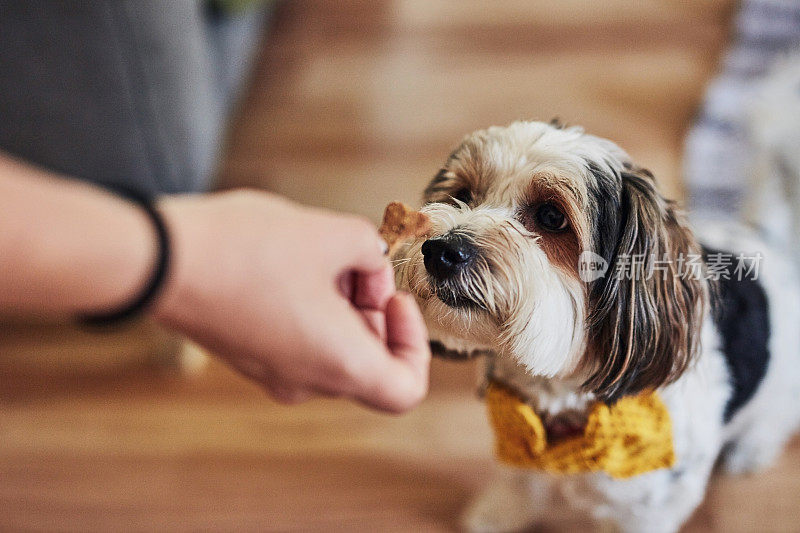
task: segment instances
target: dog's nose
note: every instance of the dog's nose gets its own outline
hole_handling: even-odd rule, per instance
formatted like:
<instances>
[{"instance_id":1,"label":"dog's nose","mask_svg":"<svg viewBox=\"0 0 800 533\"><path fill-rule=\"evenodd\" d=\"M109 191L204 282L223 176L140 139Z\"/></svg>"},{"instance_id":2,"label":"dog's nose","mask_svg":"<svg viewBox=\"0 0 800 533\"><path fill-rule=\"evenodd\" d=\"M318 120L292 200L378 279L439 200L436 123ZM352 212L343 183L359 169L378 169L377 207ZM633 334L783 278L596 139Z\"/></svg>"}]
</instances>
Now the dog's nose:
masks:
<instances>
[{"instance_id":1,"label":"dog's nose","mask_svg":"<svg viewBox=\"0 0 800 533\"><path fill-rule=\"evenodd\" d=\"M468 239L462 236L450 234L445 236L427 240L423 244L421 250L424 257L424 264L428 273L438 280L442 280L451 277L467 266L476 254L476 248Z\"/></svg>"}]
</instances>

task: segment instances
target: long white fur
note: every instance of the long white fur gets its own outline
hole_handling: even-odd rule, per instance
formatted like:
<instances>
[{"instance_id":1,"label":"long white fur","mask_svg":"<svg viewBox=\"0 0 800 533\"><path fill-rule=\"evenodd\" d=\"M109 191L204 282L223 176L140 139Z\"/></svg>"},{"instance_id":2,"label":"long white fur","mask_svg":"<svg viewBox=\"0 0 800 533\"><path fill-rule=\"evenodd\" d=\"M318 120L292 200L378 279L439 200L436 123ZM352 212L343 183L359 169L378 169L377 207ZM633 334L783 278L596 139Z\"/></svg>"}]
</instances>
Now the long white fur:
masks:
<instances>
[{"instance_id":1,"label":"long white fur","mask_svg":"<svg viewBox=\"0 0 800 533\"><path fill-rule=\"evenodd\" d=\"M722 412L731 393L730 378L721 350L720 337L710 317L702 327L702 351L696 361L677 381L659 391L671 414L677 463L672 469L659 470L626 480L617 480L603 474L557 476L503 467L465 512L463 524L468 531L510 531L529 526L559 512L583 513L626 532L676 532L702 500L712 468L723 450L725 468L736 473L769 466L800 421L800 291L795 270L782 253L771 251L755 234L739 228L708 228L708 243L735 252L763 252L760 275L770 303L771 357L767 374L755 397L725 426ZM583 288L575 278L549 263L536 238L514 220L514 213L533 172L545 169L561 174L586 175L586 158L599 165L618 166L628 157L611 142L584 134L580 129L557 130L541 123L516 123L506 128L493 128L477 134L485 136L483 157L489 160L494 181L480 206L430 204L422 209L432 220L435 235L458 230L507 245L491 250L492 271L487 270L482 291L492 296L485 302L488 310L451 308L442 303L429 288L420 250L421 241L412 243L399 253L398 284L416 294L433 338L456 350L490 349L497 354L488 365L490 376L515 386L539 412L555 414L564 411L585 409L594 398L579 390L580 380L570 376L584 348Z\"/></svg>"}]
</instances>

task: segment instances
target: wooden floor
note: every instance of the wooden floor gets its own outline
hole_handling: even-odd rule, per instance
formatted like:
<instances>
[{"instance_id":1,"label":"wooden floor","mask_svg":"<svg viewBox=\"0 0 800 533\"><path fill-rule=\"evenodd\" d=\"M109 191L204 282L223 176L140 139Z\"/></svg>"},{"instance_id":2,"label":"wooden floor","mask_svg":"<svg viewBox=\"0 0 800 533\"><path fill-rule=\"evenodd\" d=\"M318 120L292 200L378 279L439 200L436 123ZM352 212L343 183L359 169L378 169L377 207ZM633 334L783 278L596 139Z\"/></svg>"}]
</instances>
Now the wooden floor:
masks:
<instances>
[{"instance_id":1,"label":"wooden floor","mask_svg":"<svg viewBox=\"0 0 800 533\"><path fill-rule=\"evenodd\" d=\"M435 362L430 397L413 413L399 418L379 415L340 401L316 401L290 409L274 405L259 390L217 363L193 377L143 361L164 360L177 341L148 325L93 337L65 327L6 323L0 326L0 530L453 531L460 510L491 471L491 440L482 406L472 393L473 370L469 365ZM558 117L615 139L664 180L667 193L678 198L681 140L723 43L731 5L730 1L678 2L667 0L543 1L411 0L296 0L280 8L246 100L233 127L221 184L262 186L308 203L360 213L377 220L384 204L395 198L413 202L453 145L469 130L516 119ZM715 478L705 503L685 530L692 532L800 531L800 442L795 442L773 470L748 478ZM585 531L588 525L578 517L548 525L546 531Z\"/></svg>"},{"instance_id":2,"label":"wooden floor","mask_svg":"<svg viewBox=\"0 0 800 533\"><path fill-rule=\"evenodd\" d=\"M472 369L467 365L435 362L431 395L417 410L403 417L385 417L341 401L316 401L288 409L269 402L260 390L217 363L196 377L146 367L108 374L62 376L24 375L6 367L0 379L0 530L80 531L207 530L230 531L455 531L460 510L491 472L491 440L482 405L471 394ZM771 532L800 530L797 507L800 490L800 442L795 442L772 471L745 478L716 477L704 504L687 527L686 532ZM588 524L578 518L552 523L540 531L588 531ZM77 346L86 341L65 331L64 344Z\"/></svg>"}]
</instances>

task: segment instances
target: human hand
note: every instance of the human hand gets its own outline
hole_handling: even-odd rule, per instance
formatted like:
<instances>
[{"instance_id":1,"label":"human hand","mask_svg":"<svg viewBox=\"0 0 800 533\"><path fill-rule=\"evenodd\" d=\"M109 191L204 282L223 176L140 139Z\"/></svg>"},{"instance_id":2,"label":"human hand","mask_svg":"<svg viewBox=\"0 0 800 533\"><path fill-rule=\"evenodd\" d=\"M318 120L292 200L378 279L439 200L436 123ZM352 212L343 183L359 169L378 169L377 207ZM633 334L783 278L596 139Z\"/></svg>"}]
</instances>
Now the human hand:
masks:
<instances>
[{"instance_id":1,"label":"human hand","mask_svg":"<svg viewBox=\"0 0 800 533\"><path fill-rule=\"evenodd\" d=\"M300 206L263 192L241 191L206 196L168 197L159 206L169 226L174 252L170 279L153 311L156 319L196 340L246 375L263 385L276 400L291 403L316 395L349 397L381 411L402 412L416 405L426 395L430 357L425 326L412 296L395 292L391 267L383 255L383 243L369 221Z\"/></svg>"}]
</instances>

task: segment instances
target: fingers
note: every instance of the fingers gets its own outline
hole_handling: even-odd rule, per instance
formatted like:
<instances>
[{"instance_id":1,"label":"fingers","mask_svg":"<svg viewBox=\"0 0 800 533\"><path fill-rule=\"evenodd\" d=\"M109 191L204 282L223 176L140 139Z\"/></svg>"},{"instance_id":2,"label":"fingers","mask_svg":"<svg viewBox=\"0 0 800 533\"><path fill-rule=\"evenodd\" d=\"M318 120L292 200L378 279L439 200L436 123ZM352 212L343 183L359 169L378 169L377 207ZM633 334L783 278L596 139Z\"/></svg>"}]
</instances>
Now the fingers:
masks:
<instances>
[{"instance_id":1,"label":"fingers","mask_svg":"<svg viewBox=\"0 0 800 533\"><path fill-rule=\"evenodd\" d=\"M394 274L392 268L387 262L383 266L380 270L372 272L360 272L356 274L354 296L352 300L355 306L360 309L384 310L390 298L394 295L395 289Z\"/></svg>"},{"instance_id":2,"label":"fingers","mask_svg":"<svg viewBox=\"0 0 800 533\"><path fill-rule=\"evenodd\" d=\"M339 291L345 298L355 306L372 332L379 338L383 344L386 340L386 324L384 312L387 303L395 291L393 273L391 267L387 262L384 268L376 272L365 272L361 273L352 271L340 275L338 279Z\"/></svg>"},{"instance_id":3,"label":"fingers","mask_svg":"<svg viewBox=\"0 0 800 533\"><path fill-rule=\"evenodd\" d=\"M371 310L367 309L359 311L364 320L371 331L379 340L382 344L386 344L387 336L386 321L384 311Z\"/></svg>"},{"instance_id":4,"label":"fingers","mask_svg":"<svg viewBox=\"0 0 800 533\"><path fill-rule=\"evenodd\" d=\"M339 276L339 291L345 298L355 306L372 332L379 338L383 344L386 340L386 324L384 312L386 305L395 291L393 271L387 262L382 269L374 272L347 272Z\"/></svg>"},{"instance_id":5,"label":"fingers","mask_svg":"<svg viewBox=\"0 0 800 533\"><path fill-rule=\"evenodd\" d=\"M266 361L250 357L229 359L233 366L242 373L261 383L272 397L281 403L290 404L302 402L314 395L350 397L372 408L392 413L402 413L416 406L427 393L430 354L425 326L417 305L409 294L401 293L390 297L384 310L356 310L343 300L334 300L324 314L331 318L320 330L322 343L313 350L314 356L303 365L291 364L282 368L275 368Z\"/></svg>"},{"instance_id":6,"label":"fingers","mask_svg":"<svg viewBox=\"0 0 800 533\"><path fill-rule=\"evenodd\" d=\"M354 301L356 296L357 277L359 273L352 271L347 271L341 274L340 274L337 280L339 292L343 297L349 301Z\"/></svg>"},{"instance_id":7,"label":"fingers","mask_svg":"<svg viewBox=\"0 0 800 533\"><path fill-rule=\"evenodd\" d=\"M353 355L365 362L361 374L352 385L355 398L368 406L388 412L397 413L405 412L418 404L427 392L430 355L426 330L422 317L412 297L406 294L397 294L389 300L386 311L387 346L381 346L377 343L364 343L358 348L363 352Z\"/></svg>"},{"instance_id":8,"label":"fingers","mask_svg":"<svg viewBox=\"0 0 800 533\"><path fill-rule=\"evenodd\" d=\"M427 379L431 356L427 331L422 315L412 295L407 293L396 293L388 303L386 310L387 338L387 344L393 356L405 361L421 376Z\"/></svg>"}]
</instances>

